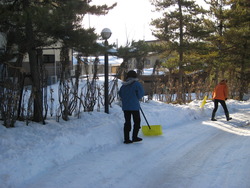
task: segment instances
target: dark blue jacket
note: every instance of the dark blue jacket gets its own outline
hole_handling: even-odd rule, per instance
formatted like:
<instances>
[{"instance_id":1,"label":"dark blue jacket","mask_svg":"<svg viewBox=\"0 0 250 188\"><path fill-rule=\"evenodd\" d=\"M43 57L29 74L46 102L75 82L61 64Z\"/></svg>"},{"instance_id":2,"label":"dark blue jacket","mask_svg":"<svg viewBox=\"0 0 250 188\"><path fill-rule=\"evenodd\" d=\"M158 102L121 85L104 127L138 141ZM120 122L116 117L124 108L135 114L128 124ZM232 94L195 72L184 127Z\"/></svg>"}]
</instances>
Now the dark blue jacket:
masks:
<instances>
[{"instance_id":1,"label":"dark blue jacket","mask_svg":"<svg viewBox=\"0 0 250 188\"><path fill-rule=\"evenodd\" d=\"M124 82L123 82L121 87L119 91L119 96L121 97L122 103L122 110L125 111L125 110L132 111L136 111L140 109L140 106L139 101L144 95L144 90L141 84L139 83L137 78L129 78Z\"/></svg>"}]
</instances>

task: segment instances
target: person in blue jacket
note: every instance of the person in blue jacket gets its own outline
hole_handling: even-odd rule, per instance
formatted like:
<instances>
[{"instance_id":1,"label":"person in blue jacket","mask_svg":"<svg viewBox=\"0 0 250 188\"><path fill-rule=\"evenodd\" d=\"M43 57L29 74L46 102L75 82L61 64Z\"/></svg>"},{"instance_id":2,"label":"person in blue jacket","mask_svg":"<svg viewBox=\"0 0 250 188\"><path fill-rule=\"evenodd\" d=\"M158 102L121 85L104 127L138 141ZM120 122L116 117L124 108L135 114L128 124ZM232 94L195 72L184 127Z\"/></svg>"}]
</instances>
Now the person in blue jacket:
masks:
<instances>
[{"instance_id":1,"label":"person in blue jacket","mask_svg":"<svg viewBox=\"0 0 250 188\"><path fill-rule=\"evenodd\" d=\"M121 87L119 91L119 95L121 99L122 103L122 109L124 113L125 122L124 125L124 143L127 144L142 141L142 140L143 139L138 137L138 133L141 127L140 126L141 121L140 114L139 109L140 111L140 105L139 101L144 95L144 90L142 86L139 82L137 77L137 73L132 70L127 73L126 81L123 82ZM131 122L131 117L132 115L134 124L133 129L132 140L130 140Z\"/></svg>"}]
</instances>

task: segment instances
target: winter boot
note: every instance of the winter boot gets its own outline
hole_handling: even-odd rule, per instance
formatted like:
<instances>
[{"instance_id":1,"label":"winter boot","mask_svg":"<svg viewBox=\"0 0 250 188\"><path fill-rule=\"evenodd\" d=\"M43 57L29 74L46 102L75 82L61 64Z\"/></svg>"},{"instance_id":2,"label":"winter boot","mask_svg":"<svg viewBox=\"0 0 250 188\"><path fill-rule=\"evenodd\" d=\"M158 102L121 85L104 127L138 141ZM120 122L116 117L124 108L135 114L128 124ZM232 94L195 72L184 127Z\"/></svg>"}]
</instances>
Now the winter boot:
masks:
<instances>
[{"instance_id":1,"label":"winter boot","mask_svg":"<svg viewBox=\"0 0 250 188\"><path fill-rule=\"evenodd\" d=\"M215 112L212 112L212 116L211 120L213 121L217 121L215 118Z\"/></svg>"},{"instance_id":2,"label":"winter boot","mask_svg":"<svg viewBox=\"0 0 250 188\"><path fill-rule=\"evenodd\" d=\"M130 140L129 136L130 138L129 134L131 132L125 128L124 129L124 143L127 144L134 143Z\"/></svg>"},{"instance_id":3,"label":"winter boot","mask_svg":"<svg viewBox=\"0 0 250 188\"><path fill-rule=\"evenodd\" d=\"M134 142L130 140L126 140L125 139L124 144L129 144Z\"/></svg>"},{"instance_id":4,"label":"winter boot","mask_svg":"<svg viewBox=\"0 0 250 188\"><path fill-rule=\"evenodd\" d=\"M139 142L143 140L142 138L136 137L135 139L134 137L132 141L135 142Z\"/></svg>"},{"instance_id":5,"label":"winter boot","mask_svg":"<svg viewBox=\"0 0 250 188\"><path fill-rule=\"evenodd\" d=\"M226 119L227 121L232 120L232 119L233 118L229 117L229 113L225 113L226 117Z\"/></svg>"},{"instance_id":6,"label":"winter boot","mask_svg":"<svg viewBox=\"0 0 250 188\"><path fill-rule=\"evenodd\" d=\"M143 140L143 139L138 137L139 128L138 130L136 129L134 129L133 132L133 136L132 141L135 142L139 142Z\"/></svg>"}]
</instances>

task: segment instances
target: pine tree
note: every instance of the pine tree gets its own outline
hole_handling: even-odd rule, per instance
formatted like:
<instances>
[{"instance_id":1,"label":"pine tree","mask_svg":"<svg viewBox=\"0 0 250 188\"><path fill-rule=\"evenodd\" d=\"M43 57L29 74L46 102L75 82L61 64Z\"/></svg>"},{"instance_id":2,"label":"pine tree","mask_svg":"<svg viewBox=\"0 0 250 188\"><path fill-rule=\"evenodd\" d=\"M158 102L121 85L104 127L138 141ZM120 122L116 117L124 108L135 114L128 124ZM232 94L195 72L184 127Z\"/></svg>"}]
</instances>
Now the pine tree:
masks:
<instances>
[{"instance_id":1,"label":"pine tree","mask_svg":"<svg viewBox=\"0 0 250 188\"><path fill-rule=\"evenodd\" d=\"M211 65L214 65L215 69L214 85L218 83L220 77L224 79L225 77L229 78L229 81L231 93L231 97L236 97L241 100L243 99L243 96L247 91L249 87L249 52L250 54L249 45L249 35L250 31L249 28L250 12L249 1L245 0L205 0L210 6L210 16L213 23L214 31L212 35L206 39L211 43L210 54L211 54L210 58L212 63Z\"/></svg>"},{"instance_id":2,"label":"pine tree","mask_svg":"<svg viewBox=\"0 0 250 188\"><path fill-rule=\"evenodd\" d=\"M235 88L235 92L238 93L238 99L243 100L244 93L247 93L250 85L250 49L249 45L250 37L250 2L247 0L232 0L228 1L228 5L230 5L230 9L227 10L226 15L229 18L226 24L226 28L224 36L225 42L227 48L225 52L229 60L234 67L234 71L236 71L236 75L234 78L234 82L237 87Z\"/></svg>"},{"instance_id":3,"label":"pine tree","mask_svg":"<svg viewBox=\"0 0 250 188\"><path fill-rule=\"evenodd\" d=\"M43 90L41 82L41 77L42 73L40 69L40 65L36 58L41 55L41 48L52 44L58 40L62 42L64 47L69 48L75 48L86 53L91 53L95 47L94 43L98 36L94 33L94 29L83 29L81 23L83 18L86 13L100 15L107 14L109 10L113 8L116 4L110 6L104 5L100 6L90 5L91 0L69 0L65 1L57 0L2 0L0 4L0 32L6 33L7 43L7 52L13 53L13 48L17 46L18 56L22 56L26 53L28 53L32 84L32 88L34 96L34 115L33 120L37 122L43 122L43 111L42 96ZM9 59L5 59L6 63Z\"/></svg>"},{"instance_id":4,"label":"pine tree","mask_svg":"<svg viewBox=\"0 0 250 188\"><path fill-rule=\"evenodd\" d=\"M214 71L213 81L214 81L213 85L217 84L219 80L219 73L223 73L222 72L225 68L226 60L224 50L225 52L226 46L224 42L225 24L227 20L225 13L226 0L205 0L207 4L209 4L210 8L210 12L209 16L211 21L211 25L212 33L207 39L210 45L208 58L210 59L210 66L212 70L213 73Z\"/></svg>"},{"instance_id":5,"label":"pine tree","mask_svg":"<svg viewBox=\"0 0 250 188\"><path fill-rule=\"evenodd\" d=\"M164 17L153 20L152 23L156 28L152 33L159 39L171 43L169 51L176 51L178 54L177 64L178 64L178 78L179 85L177 93L177 99L180 103L185 101L185 90L183 82L185 67L188 63L186 57L188 57L191 52L198 48L200 43L208 33L204 19L203 15L206 11L195 3L195 1L191 0L151 0L152 4L156 7L156 11L161 11Z\"/></svg>"}]
</instances>

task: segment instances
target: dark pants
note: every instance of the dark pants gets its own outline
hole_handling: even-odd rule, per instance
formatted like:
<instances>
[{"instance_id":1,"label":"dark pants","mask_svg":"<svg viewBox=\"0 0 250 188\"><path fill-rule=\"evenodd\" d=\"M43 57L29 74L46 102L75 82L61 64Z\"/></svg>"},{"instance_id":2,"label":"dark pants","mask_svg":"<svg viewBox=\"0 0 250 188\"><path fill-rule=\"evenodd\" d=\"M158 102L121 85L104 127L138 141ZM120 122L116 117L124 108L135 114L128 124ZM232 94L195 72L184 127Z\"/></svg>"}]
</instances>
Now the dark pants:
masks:
<instances>
[{"instance_id":1,"label":"dark pants","mask_svg":"<svg viewBox=\"0 0 250 188\"><path fill-rule=\"evenodd\" d=\"M138 111L124 111L124 116L125 120L124 127L124 139L125 141L130 140L129 135L129 134L131 130L131 115L133 118L134 125L133 128L133 133L132 138L136 138L138 137L138 133L140 128L140 121L141 123L140 112Z\"/></svg>"},{"instance_id":2,"label":"dark pants","mask_svg":"<svg viewBox=\"0 0 250 188\"><path fill-rule=\"evenodd\" d=\"M225 114L228 119L229 115L229 114L226 104L224 100L215 99L214 102L214 108L212 114L212 120L215 116L216 112L218 108L218 104L219 102L222 106L224 110Z\"/></svg>"}]
</instances>

